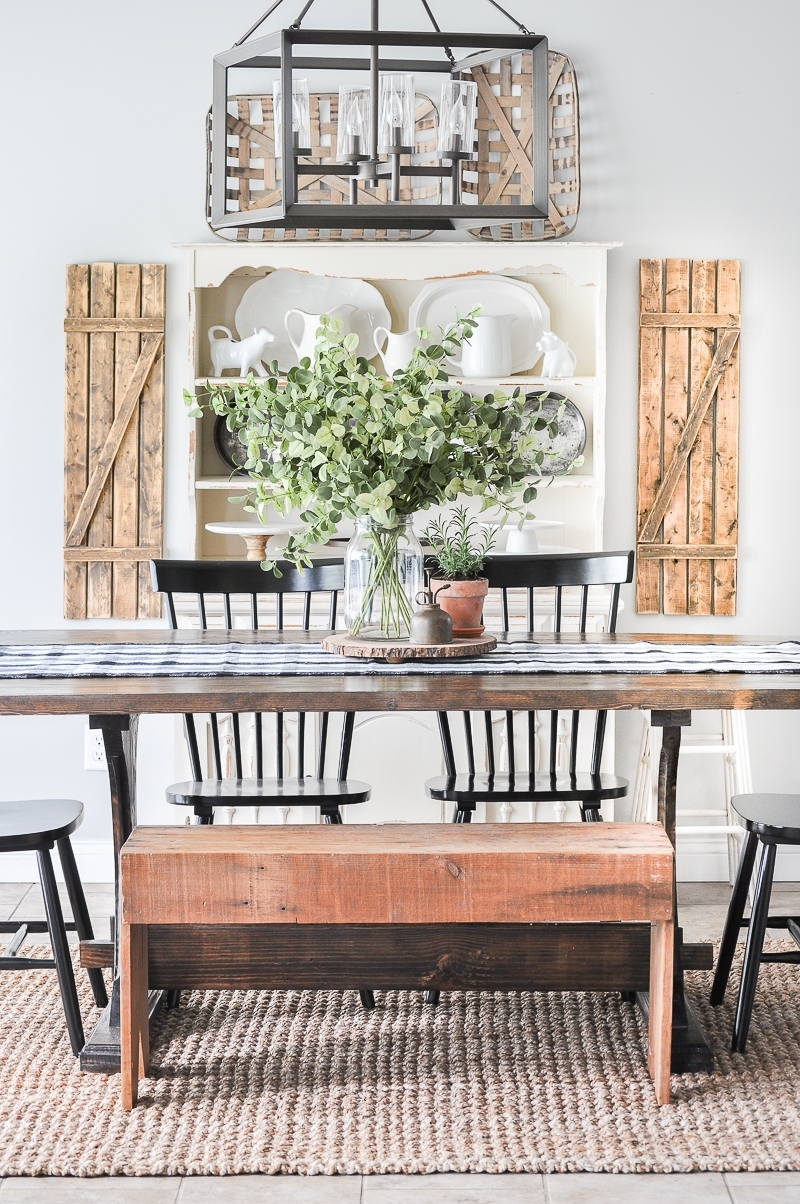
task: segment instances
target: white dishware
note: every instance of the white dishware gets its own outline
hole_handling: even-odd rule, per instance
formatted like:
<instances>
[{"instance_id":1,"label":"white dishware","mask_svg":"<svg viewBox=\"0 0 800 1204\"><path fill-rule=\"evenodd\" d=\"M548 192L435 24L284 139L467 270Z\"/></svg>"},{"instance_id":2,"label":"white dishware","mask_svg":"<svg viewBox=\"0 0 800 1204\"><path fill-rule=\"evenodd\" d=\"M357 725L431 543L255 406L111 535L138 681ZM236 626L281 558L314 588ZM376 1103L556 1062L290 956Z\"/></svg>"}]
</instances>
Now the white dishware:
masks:
<instances>
[{"instance_id":1,"label":"white dishware","mask_svg":"<svg viewBox=\"0 0 800 1204\"><path fill-rule=\"evenodd\" d=\"M564 522L558 519L529 519L524 525L521 532L511 518L503 531L498 531L498 544L505 535L505 544L492 549L489 556L529 556L534 555L540 550L539 543L539 531L563 530ZM491 525L482 522L482 526ZM547 551L555 550L547 547Z\"/></svg>"},{"instance_id":2,"label":"white dishware","mask_svg":"<svg viewBox=\"0 0 800 1204\"><path fill-rule=\"evenodd\" d=\"M284 325L298 361L299 362L306 358L313 360L317 336L320 325L321 313L309 313L300 309L289 309L284 318ZM342 322L344 334L350 333L350 320L357 307L352 304L347 303L338 306L334 309L327 311L328 317L338 319Z\"/></svg>"},{"instance_id":3,"label":"white dishware","mask_svg":"<svg viewBox=\"0 0 800 1204\"><path fill-rule=\"evenodd\" d=\"M252 335L237 342L233 338L230 330L226 326L216 325L207 330L214 377L221 377L223 371L230 368L236 368L240 377L245 378L253 368L260 377L267 377L267 372L261 361L266 347L275 342L275 336L267 329L263 327L257 329ZM216 332L223 332L224 338L216 338Z\"/></svg>"},{"instance_id":4,"label":"white dishware","mask_svg":"<svg viewBox=\"0 0 800 1204\"><path fill-rule=\"evenodd\" d=\"M379 325L391 329L391 317L380 293L373 285L359 279L319 276L287 269L277 269L251 285L244 294L235 314L235 326L240 336L247 337L262 326L276 333L270 356L275 358L283 372L300 363L285 328L284 319L289 309L298 309L311 314L330 313L341 305L349 303L356 307L350 318L350 330L359 336L359 353L371 359L373 353L373 333Z\"/></svg>"},{"instance_id":5,"label":"white dishware","mask_svg":"<svg viewBox=\"0 0 800 1204\"><path fill-rule=\"evenodd\" d=\"M464 315L476 305L482 305L482 316L513 315L517 319L511 330L511 374L527 371L536 364L542 353L536 349L536 343L550 326L550 309L532 284L509 276L487 274L436 280L426 284L410 306L408 327L428 327L436 337L460 315Z\"/></svg>"},{"instance_id":6,"label":"white dishware","mask_svg":"<svg viewBox=\"0 0 800 1204\"><path fill-rule=\"evenodd\" d=\"M490 378L509 376L512 370L512 328L517 319L514 314L492 315L482 315L477 318L477 325L470 339L462 344L460 361L449 357L447 361L464 377Z\"/></svg>"},{"instance_id":7,"label":"white dishware","mask_svg":"<svg viewBox=\"0 0 800 1204\"><path fill-rule=\"evenodd\" d=\"M246 560L264 561L268 547L271 554L284 548L290 534L304 530L303 525L291 524L264 525L256 521L247 522L221 521L205 523L205 529L211 533L226 536L239 536L246 542Z\"/></svg>"},{"instance_id":8,"label":"white dishware","mask_svg":"<svg viewBox=\"0 0 800 1204\"><path fill-rule=\"evenodd\" d=\"M569 377L574 375L577 359L575 353L570 349L568 344L553 332L548 330L544 332L536 345L538 350L545 356L540 374L542 378Z\"/></svg>"},{"instance_id":9,"label":"white dishware","mask_svg":"<svg viewBox=\"0 0 800 1204\"><path fill-rule=\"evenodd\" d=\"M404 371L407 367L415 350L421 344L417 329L413 329L400 333L393 333L385 327L379 325L373 333L374 344L382 361L386 375L392 377L395 371Z\"/></svg>"}]
</instances>

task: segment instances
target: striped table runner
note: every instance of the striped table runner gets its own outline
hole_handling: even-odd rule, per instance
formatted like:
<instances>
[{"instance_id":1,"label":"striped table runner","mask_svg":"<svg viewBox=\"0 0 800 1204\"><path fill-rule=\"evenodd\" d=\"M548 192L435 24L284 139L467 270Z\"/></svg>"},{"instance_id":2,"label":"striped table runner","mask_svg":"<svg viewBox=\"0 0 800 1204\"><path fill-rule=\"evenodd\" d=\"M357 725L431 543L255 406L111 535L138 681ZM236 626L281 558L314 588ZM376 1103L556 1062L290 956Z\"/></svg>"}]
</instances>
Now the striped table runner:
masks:
<instances>
[{"instance_id":1,"label":"striped table runner","mask_svg":"<svg viewBox=\"0 0 800 1204\"><path fill-rule=\"evenodd\" d=\"M366 675L397 676L440 674L622 673L628 674L707 673L800 673L800 642L751 645L669 645L649 643L560 645L507 642L481 657L442 661L414 661L397 665L335 656L314 645L237 643L233 641L213 645L156 643L0 645L0 678L284 676Z\"/></svg>"}]
</instances>

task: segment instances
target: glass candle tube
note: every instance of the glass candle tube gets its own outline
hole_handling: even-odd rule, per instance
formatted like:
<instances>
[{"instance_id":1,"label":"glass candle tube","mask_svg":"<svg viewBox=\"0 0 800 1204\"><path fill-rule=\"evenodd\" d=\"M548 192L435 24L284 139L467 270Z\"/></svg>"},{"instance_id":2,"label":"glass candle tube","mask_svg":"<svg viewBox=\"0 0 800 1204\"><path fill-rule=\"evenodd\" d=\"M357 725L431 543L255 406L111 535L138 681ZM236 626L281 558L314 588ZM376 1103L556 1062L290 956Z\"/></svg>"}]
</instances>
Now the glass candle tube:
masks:
<instances>
[{"instance_id":1,"label":"glass candle tube","mask_svg":"<svg viewBox=\"0 0 800 1204\"><path fill-rule=\"evenodd\" d=\"M447 159L472 158L477 114L477 86L473 81L445 80L442 84L439 119L439 134L437 150L439 157Z\"/></svg>"},{"instance_id":2,"label":"glass candle tube","mask_svg":"<svg viewBox=\"0 0 800 1204\"><path fill-rule=\"evenodd\" d=\"M307 79L294 79L292 85L292 143L295 154L310 154L311 135L310 130L310 109L308 83ZM275 139L275 152L277 158L283 155L282 98L282 83L276 80L273 84L273 104Z\"/></svg>"},{"instance_id":3,"label":"glass candle tube","mask_svg":"<svg viewBox=\"0 0 800 1204\"><path fill-rule=\"evenodd\" d=\"M378 139L378 149L384 153L410 153L413 148L414 138L414 75L384 74L381 78Z\"/></svg>"},{"instance_id":4,"label":"glass candle tube","mask_svg":"<svg viewBox=\"0 0 800 1204\"><path fill-rule=\"evenodd\" d=\"M337 159L346 162L355 162L369 158L369 141L371 89L367 86L355 85L342 85L339 89L337 144Z\"/></svg>"}]
</instances>

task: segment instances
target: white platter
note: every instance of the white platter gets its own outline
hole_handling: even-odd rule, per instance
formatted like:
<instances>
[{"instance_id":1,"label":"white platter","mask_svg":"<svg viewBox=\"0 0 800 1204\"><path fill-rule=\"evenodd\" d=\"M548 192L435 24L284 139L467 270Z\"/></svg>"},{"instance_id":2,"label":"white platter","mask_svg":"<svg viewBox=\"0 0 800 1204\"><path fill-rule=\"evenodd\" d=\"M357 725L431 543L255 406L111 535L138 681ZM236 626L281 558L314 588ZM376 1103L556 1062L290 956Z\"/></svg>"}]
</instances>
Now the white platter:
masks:
<instances>
[{"instance_id":1,"label":"white platter","mask_svg":"<svg viewBox=\"0 0 800 1204\"><path fill-rule=\"evenodd\" d=\"M205 529L212 533L223 535L238 535L242 536L257 535L273 536L279 534L298 532L304 530L304 525L278 524L263 525L255 521L249 522L222 521L205 523Z\"/></svg>"},{"instance_id":2,"label":"white platter","mask_svg":"<svg viewBox=\"0 0 800 1204\"><path fill-rule=\"evenodd\" d=\"M479 303L486 315L514 314L518 319L511 328L512 358L512 373L524 372L532 368L542 356L535 345L546 330L550 329L550 309L532 284L511 277L487 274L432 281L425 285L412 304L409 313L409 329L425 326L438 338L440 328L445 328L453 322L458 314L463 315Z\"/></svg>"},{"instance_id":3,"label":"white platter","mask_svg":"<svg viewBox=\"0 0 800 1204\"><path fill-rule=\"evenodd\" d=\"M267 362L277 359L280 369L286 371L299 363L283 322L289 309L299 309L311 314L326 314L346 302L357 307L349 319L350 330L359 336L359 352L369 360L376 355L372 332L380 325L391 330L391 319L380 292L368 282L356 279L317 276L288 269L277 269L247 289L235 314L235 326L241 338L248 338L257 327L264 326L275 336L275 341L264 351Z\"/></svg>"}]
</instances>

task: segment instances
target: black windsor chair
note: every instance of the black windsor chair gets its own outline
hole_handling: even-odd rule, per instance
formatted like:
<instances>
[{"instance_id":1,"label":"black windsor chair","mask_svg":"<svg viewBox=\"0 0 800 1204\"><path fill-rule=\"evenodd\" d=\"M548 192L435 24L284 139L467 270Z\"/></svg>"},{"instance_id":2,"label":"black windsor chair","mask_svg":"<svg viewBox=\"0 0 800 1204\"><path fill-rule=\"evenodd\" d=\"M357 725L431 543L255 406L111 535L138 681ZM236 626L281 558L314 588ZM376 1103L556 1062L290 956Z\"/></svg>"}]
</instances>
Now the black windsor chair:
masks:
<instances>
[{"instance_id":1,"label":"black windsor chair","mask_svg":"<svg viewBox=\"0 0 800 1204\"><path fill-rule=\"evenodd\" d=\"M0 933L15 933L0 957L0 970L56 969L72 1053L78 1057L85 1043L81 1014L66 930L76 931L81 940L93 940L93 931L80 878L69 838L82 822L83 806L79 801L59 799L0 803L0 852L35 851L45 907L46 921L28 921L20 919L0 922ZM30 958L17 955L29 934L49 932L53 958ZM50 852L57 845L74 920L69 923L64 920ZM96 1004L102 1008L108 1001L101 969L88 969L88 976Z\"/></svg>"},{"instance_id":2,"label":"black windsor chair","mask_svg":"<svg viewBox=\"0 0 800 1204\"><path fill-rule=\"evenodd\" d=\"M341 806L365 803L371 796L370 784L347 778L355 715L351 712L344 714L337 775L334 779L325 776L330 714L321 713L315 776L306 776L306 713L297 714L296 773L291 777L284 777L285 728L283 712L275 712L275 778L264 777L264 746L263 715L254 713L255 777L244 777L240 714L231 714L235 777L224 777L219 715L209 715L214 775L204 779L194 714L183 716L193 781L174 784L165 791L169 803L192 808L199 824L213 824L214 806L258 807L319 806L325 824L342 824ZM231 595L246 595L249 599L249 631L260 630L259 597L275 596L275 629L284 630L284 596L302 594L302 631L310 631L312 594L329 593L328 628L335 629L338 595L344 586L344 569L342 560L317 560L312 567L300 571L290 562L280 562L280 577L263 570L257 561L180 561L154 560L150 562L153 590L165 594L169 621L173 631L178 629L175 594L195 594L200 628L208 631L209 595L222 597L222 630L234 632ZM370 1009L375 1006L372 991L360 991L362 1005ZM168 1003L174 1007L178 999L173 991Z\"/></svg>"},{"instance_id":3,"label":"black windsor chair","mask_svg":"<svg viewBox=\"0 0 800 1204\"><path fill-rule=\"evenodd\" d=\"M800 795L749 794L732 797L731 804L746 830L735 884L728 911L710 998L711 1005L717 1006L723 1003L740 929L744 926L748 929L731 1046L733 1052L745 1053L760 966L763 961L800 965L800 949L786 952L763 953L766 928L784 928L800 946L800 916L770 917L769 910L776 857L778 845L800 845ZM743 918L759 843L763 848L750 920Z\"/></svg>"},{"instance_id":4,"label":"black windsor chair","mask_svg":"<svg viewBox=\"0 0 800 1204\"><path fill-rule=\"evenodd\" d=\"M577 772L577 758L580 711L572 711L568 771L557 771L559 711L551 711L550 728L549 764L547 771L535 771L535 711L527 712L527 767L524 771L517 766L513 711L505 712L507 771L497 773L496 766L492 712L484 712L487 771L476 772L471 712L463 711L467 764L467 772L458 774L448 714L442 711L438 716L446 774L426 781L428 797L454 803L453 822L467 823L478 803L579 801L583 820L600 821L602 801L625 796L629 783L618 776L600 773L607 715L604 710L597 713L589 772ZM509 588L527 590L527 633L535 633L535 590L554 590L554 632L562 632L563 590L570 587L581 587L578 630L585 634L590 586L612 586L606 631L615 632L621 584L632 581L634 552L604 552L495 556L486 558L483 573L492 589L501 590L502 631L510 631L508 597Z\"/></svg>"},{"instance_id":5,"label":"black windsor chair","mask_svg":"<svg viewBox=\"0 0 800 1204\"><path fill-rule=\"evenodd\" d=\"M296 772L292 777L284 777L285 729L283 712L275 713L276 754L274 778L264 777L263 715L254 713L255 777L244 777L240 714L231 714L234 776L224 776L219 715L209 715L214 771L211 777L204 779L194 715L184 715L186 737L193 780L168 787L167 800L176 805L192 807L199 824L213 823L214 806L319 806L325 823L342 823L341 806L366 802L372 793L369 784L347 778L355 714L347 713L344 718L337 777L325 778L329 715L321 714L316 773L306 777L306 713L297 715ZM234 632L231 595L246 595L249 599L249 631L259 631L259 596L273 595L276 603L276 630L284 630L284 595L303 595L302 631L310 631L312 594L321 592L330 594L329 629L335 628L338 591L344 588L344 569L341 561L320 561L302 572L289 562L280 563L281 576L262 570L258 562L153 560L151 566L153 589L166 595L168 619L174 631L178 626L174 595L178 593L195 594L200 628L208 631L209 595L222 596L222 631Z\"/></svg>"}]
</instances>

